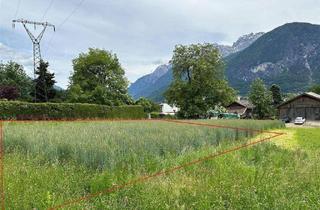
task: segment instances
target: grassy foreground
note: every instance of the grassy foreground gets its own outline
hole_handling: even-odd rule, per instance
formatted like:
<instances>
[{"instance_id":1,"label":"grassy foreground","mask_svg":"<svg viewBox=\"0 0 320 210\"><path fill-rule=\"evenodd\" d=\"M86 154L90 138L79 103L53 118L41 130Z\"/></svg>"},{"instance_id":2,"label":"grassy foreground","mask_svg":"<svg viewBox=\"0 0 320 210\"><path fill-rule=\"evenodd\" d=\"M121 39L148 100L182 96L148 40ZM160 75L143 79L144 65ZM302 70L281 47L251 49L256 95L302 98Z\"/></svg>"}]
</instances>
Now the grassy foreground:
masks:
<instances>
[{"instance_id":1,"label":"grassy foreground","mask_svg":"<svg viewBox=\"0 0 320 210\"><path fill-rule=\"evenodd\" d=\"M60 204L65 201L102 190L116 184L120 184L139 176L152 173L162 169L172 167L245 142L253 136L251 132L237 132L227 129L214 129L161 122L155 123L136 123L102 122L86 123L43 123L21 124L10 123L5 126L5 144L6 148L5 167L6 208L11 209L43 209ZM319 205L320 183L319 179L320 169L320 132L316 129L285 129L292 137L285 139L281 145L282 138L230 154L186 168L178 172L121 190L70 206L67 209L91 208L98 209L186 209L248 209L317 209ZM280 129L282 125L273 121L210 121L210 123L246 127L251 127L255 129L274 128Z\"/></svg>"}]
</instances>

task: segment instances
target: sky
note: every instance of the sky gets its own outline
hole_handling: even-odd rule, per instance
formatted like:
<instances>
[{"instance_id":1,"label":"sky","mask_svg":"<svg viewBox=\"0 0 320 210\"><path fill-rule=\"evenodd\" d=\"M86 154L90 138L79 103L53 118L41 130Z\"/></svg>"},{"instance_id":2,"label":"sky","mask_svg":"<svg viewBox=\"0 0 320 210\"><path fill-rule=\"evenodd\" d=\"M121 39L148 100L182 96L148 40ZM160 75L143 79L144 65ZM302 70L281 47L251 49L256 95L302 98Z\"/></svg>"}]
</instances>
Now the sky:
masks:
<instances>
[{"instance_id":1,"label":"sky","mask_svg":"<svg viewBox=\"0 0 320 210\"><path fill-rule=\"evenodd\" d=\"M41 42L42 58L50 63L50 70L55 73L57 84L65 89L68 85L68 79L72 71L72 59L76 58L81 52L87 52L88 48L101 48L116 53L126 73L126 77L132 82L144 75L152 72L158 66L166 63L170 60L175 44L207 43L232 44L240 36L253 32L267 32L279 26L289 22L307 22L320 25L320 0L314 0L214 0L67 0L0 0L0 61L5 62L9 60L16 61L24 66L28 74L32 76L33 63L32 52L32 43L22 25L17 24L13 30L12 20L21 18L36 21L46 21L57 26L55 32L48 27ZM31 31L36 34L40 32L40 27L35 30L31 27Z\"/></svg>"}]
</instances>

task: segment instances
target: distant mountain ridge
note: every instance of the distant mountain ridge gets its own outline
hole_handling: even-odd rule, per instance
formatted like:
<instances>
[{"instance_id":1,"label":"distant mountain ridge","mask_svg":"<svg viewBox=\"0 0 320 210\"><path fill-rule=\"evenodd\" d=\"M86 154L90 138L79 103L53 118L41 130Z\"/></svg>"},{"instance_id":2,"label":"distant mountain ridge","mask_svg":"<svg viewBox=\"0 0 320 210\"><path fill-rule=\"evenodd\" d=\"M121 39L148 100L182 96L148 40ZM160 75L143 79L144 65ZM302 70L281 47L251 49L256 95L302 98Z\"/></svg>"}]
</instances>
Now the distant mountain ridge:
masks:
<instances>
[{"instance_id":1,"label":"distant mountain ridge","mask_svg":"<svg viewBox=\"0 0 320 210\"><path fill-rule=\"evenodd\" d=\"M286 92L299 92L304 91L310 86L315 83L320 83L320 25L316 25L308 23L288 23L273 30L263 35L255 42L247 48L238 53L232 54L226 58L226 75L231 85L243 94L247 93L251 83L254 79L259 78L263 79L267 85L277 84Z\"/></svg>"},{"instance_id":2,"label":"distant mountain ridge","mask_svg":"<svg viewBox=\"0 0 320 210\"><path fill-rule=\"evenodd\" d=\"M129 86L129 93L135 100L141 97L145 97L155 101L159 102L163 100L163 93L171 83L172 79L172 65L168 64L165 64L158 67L150 74L144 76L140 78ZM261 32L259 33L251 33L247 35L242 36L235 42L234 42L232 46L224 45L214 44L215 46L223 57L227 56L231 54L242 50L249 46L254 42L261 36L265 33Z\"/></svg>"},{"instance_id":3,"label":"distant mountain ridge","mask_svg":"<svg viewBox=\"0 0 320 210\"><path fill-rule=\"evenodd\" d=\"M261 78L269 86L273 84L278 84L284 92L302 92L307 90L311 85L320 83L320 25L305 23L299 23L295 22L286 24L276 28L268 33L249 34L241 37L231 46L219 45L215 44L224 58L226 65L226 76L231 86L237 90L242 95L246 95L249 91L251 82L257 78ZM168 71L159 78L154 80L152 84L146 83L144 85L145 89L140 90L139 95L158 101L164 100L162 94L170 84L172 79L172 70L170 67L165 70ZM136 83L140 83L139 79Z\"/></svg>"},{"instance_id":4,"label":"distant mountain ridge","mask_svg":"<svg viewBox=\"0 0 320 210\"><path fill-rule=\"evenodd\" d=\"M158 67L151 73L140 78L135 82L130 85L129 90L129 94L135 99L137 99L141 97L146 97L155 100L156 96L155 95L160 89L164 89L165 90L170 84L172 80L172 75L167 74L172 68L173 67L169 64L165 64Z\"/></svg>"}]
</instances>

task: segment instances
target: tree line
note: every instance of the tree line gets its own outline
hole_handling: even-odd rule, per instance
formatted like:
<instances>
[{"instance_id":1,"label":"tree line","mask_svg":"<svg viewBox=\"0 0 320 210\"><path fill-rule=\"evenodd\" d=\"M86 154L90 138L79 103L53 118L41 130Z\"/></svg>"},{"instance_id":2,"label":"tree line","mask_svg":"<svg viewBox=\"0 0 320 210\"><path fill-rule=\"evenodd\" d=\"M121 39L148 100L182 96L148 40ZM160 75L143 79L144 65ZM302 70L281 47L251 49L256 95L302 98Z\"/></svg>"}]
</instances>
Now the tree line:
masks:
<instances>
[{"instance_id":1,"label":"tree line","mask_svg":"<svg viewBox=\"0 0 320 210\"><path fill-rule=\"evenodd\" d=\"M120 63L116 55L108 51L100 49L95 49L91 48L87 53L81 53L78 57L73 60L73 71L69 79L69 84L66 90L57 88L54 73L50 73L49 68L49 62L41 61L36 71L36 78L32 79L27 75L22 65L12 61L0 64L0 99L9 100L15 100L33 102L49 102L58 103L62 102L75 103L87 103L107 105L111 106L128 105L142 105L146 112L159 111L159 106L150 100L143 98L135 101L128 95L128 87L129 83L125 76L125 72Z\"/></svg>"},{"instance_id":2,"label":"tree line","mask_svg":"<svg viewBox=\"0 0 320 210\"><path fill-rule=\"evenodd\" d=\"M145 112L160 111L160 106L145 98L134 101L128 93L128 80L116 54L102 49L90 48L88 52L79 54L73 61L73 70L69 80L68 90L64 90L56 88L55 74L49 72L49 62L41 61L36 72L36 77L34 80L29 77L22 66L12 61L4 64L0 64L0 99L40 102L50 102L89 103L116 106L130 104L138 104L144 106ZM211 44L194 44L190 45L178 45L175 47L171 61L173 68L173 82L165 93L165 98L168 103L177 105L180 109L178 113L179 117L184 118L200 118L206 115L208 110L218 107L224 107L228 105L236 99L237 91L230 87L224 73L225 65L223 60L217 49ZM251 84L251 88L249 94L249 99L255 107L254 112L256 118L268 118L275 115L275 108L284 100L279 86L273 85L269 88L266 87L262 80L258 79ZM320 85L315 85L310 90L320 94Z\"/></svg>"}]
</instances>

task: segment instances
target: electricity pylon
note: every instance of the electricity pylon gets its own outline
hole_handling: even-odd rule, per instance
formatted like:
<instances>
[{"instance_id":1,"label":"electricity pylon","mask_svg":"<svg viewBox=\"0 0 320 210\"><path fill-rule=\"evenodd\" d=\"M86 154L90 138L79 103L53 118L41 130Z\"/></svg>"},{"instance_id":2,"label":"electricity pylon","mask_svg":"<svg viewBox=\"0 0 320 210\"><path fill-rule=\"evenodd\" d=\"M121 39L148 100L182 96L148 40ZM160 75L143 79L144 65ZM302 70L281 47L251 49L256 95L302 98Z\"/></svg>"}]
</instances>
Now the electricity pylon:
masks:
<instances>
[{"instance_id":1,"label":"electricity pylon","mask_svg":"<svg viewBox=\"0 0 320 210\"><path fill-rule=\"evenodd\" d=\"M36 71L41 61L41 57L40 42L42 38L47 27L52 27L55 32L55 27L54 25L47 22L38 22L30 21L22 19L17 19L19 20L14 20L12 21L13 27L14 29L16 23L21 23L25 29L31 40L33 44L33 52L34 72L34 82L36 78ZM41 32L40 32L38 36L33 35L27 26L28 24L34 26L34 29L36 29L36 26L42 26L43 28ZM37 102L37 98L36 87L35 85L35 102ZM44 96L47 100L47 94ZM43 91L46 93L48 92L47 91Z\"/></svg>"}]
</instances>

